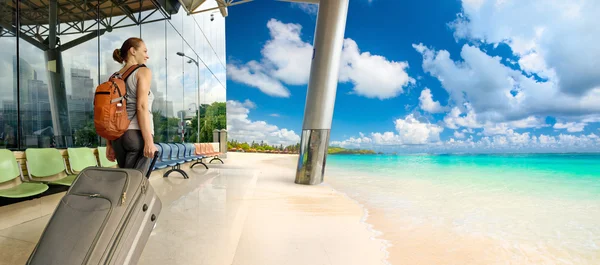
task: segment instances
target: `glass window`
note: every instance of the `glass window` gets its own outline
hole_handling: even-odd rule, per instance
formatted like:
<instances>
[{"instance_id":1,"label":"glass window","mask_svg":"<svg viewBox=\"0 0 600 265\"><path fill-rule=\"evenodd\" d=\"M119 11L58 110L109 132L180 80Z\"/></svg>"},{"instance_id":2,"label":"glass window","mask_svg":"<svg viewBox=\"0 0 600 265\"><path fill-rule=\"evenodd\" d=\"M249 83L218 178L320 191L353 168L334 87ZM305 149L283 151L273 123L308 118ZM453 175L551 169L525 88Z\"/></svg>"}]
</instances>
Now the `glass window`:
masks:
<instances>
[{"instance_id":1,"label":"glass window","mask_svg":"<svg viewBox=\"0 0 600 265\"><path fill-rule=\"evenodd\" d=\"M139 27L134 26L130 27L126 27L115 29L100 36L100 80L103 82L107 80L114 73L120 70L124 66L116 62L113 58L113 52L115 49L119 49L126 40L131 37L140 37L140 31ZM113 20L118 20L122 18L122 16L118 17L114 17Z\"/></svg>"},{"instance_id":2,"label":"glass window","mask_svg":"<svg viewBox=\"0 0 600 265\"><path fill-rule=\"evenodd\" d=\"M187 15L185 11L182 7L180 7L177 13L171 15L171 19L168 21L175 30L176 31L180 33L183 32L184 20L185 17L187 17Z\"/></svg>"},{"instance_id":3,"label":"glass window","mask_svg":"<svg viewBox=\"0 0 600 265\"><path fill-rule=\"evenodd\" d=\"M219 96L224 94L221 86L214 75L210 75L203 85L205 100L205 104L202 105L203 110L200 115L204 114L201 125L201 142L212 142L216 140L213 137L213 130L218 129L226 129L226 105L225 101L220 101Z\"/></svg>"},{"instance_id":4,"label":"glass window","mask_svg":"<svg viewBox=\"0 0 600 265\"><path fill-rule=\"evenodd\" d=\"M90 146L98 143L93 124L92 95L97 84L98 44L95 34L88 34L99 28L93 21L96 19L93 9L87 12L91 17L76 21L68 21L58 24L55 31L50 28L49 23L50 16L45 17L49 21L44 21L31 10L46 10L46 14L50 14L50 7L32 2L20 5L21 38L19 40L19 118L21 126L20 148L37 147L54 147L63 148L69 146ZM58 3L57 10L72 10L65 6L70 4ZM49 29L38 31L31 30L42 25Z\"/></svg>"},{"instance_id":5,"label":"glass window","mask_svg":"<svg viewBox=\"0 0 600 265\"><path fill-rule=\"evenodd\" d=\"M154 142L166 142L168 137L165 125L167 121L167 117L173 116L172 104L167 104L166 93L167 95L167 77L166 44L166 26L171 27L165 21L161 21L142 25L142 36L148 48L149 59L146 65L152 70L152 79L151 90L154 95L154 99L152 108L154 127ZM166 109L168 105L172 108Z\"/></svg>"},{"instance_id":6,"label":"glass window","mask_svg":"<svg viewBox=\"0 0 600 265\"><path fill-rule=\"evenodd\" d=\"M76 12L92 15L83 21L58 21L56 36L49 33L49 5L34 1L0 0L0 20L3 26L0 30L0 84L13 84L0 87L0 123L3 129L0 133L0 148L23 149L30 147L47 147L96 146L106 144L97 136L93 123L93 93L98 84L107 80L111 74L121 69L121 65L112 59L113 50L120 48L123 42L130 37L142 37L148 46L150 59L147 64L153 74L151 89L155 96L153 107L156 142L187 142L212 141L212 134L219 111L211 107L214 102L225 102L224 56L224 21L218 10L188 17L182 9L167 21L162 20L161 12L146 11L138 14L145 24L137 27L127 16L116 16L111 18L108 9L97 15L94 6L99 2L91 1L89 7L73 6L72 2L58 1L59 12ZM21 39L7 25L15 23L17 2L20 10ZM94 36L107 25L111 25L113 29ZM204 140L200 135L203 126L207 126ZM35 11L46 10L41 18ZM177 55L180 51L190 58ZM150 0L143 0L141 4L146 5ZM98 18L102 23L95 23Z\"/></svg>"},{"instance_id":7,"label":"glass window","mask_svg":"<svg viewBox=\"0 0 600 265\"><path fill-rule=\"evenodd\" d=\"M184 54L192 58L184 58L184 70L183 85L184 89L183 98L183 105L184 109L183 120L184 142L194 142L197 140L197 119L195 119L197 107L198 89L198 74L199 68L198 58L192 49L187 45L185 45ZM196 125L191 125L194 121Z\"/></svg>"},{"instance_id":8,"label":"glass window","mask_svg":"<svg viewBox=\"0 0 600 265\"><path fill-rule=\"evenodd\" d=\"M62 52L64 79L66 90L66 94L69 116L70 127L72 134L72 142L68 146L83 147L97 147L100 139L96 134L93 117L93 99L95 88L99 85L98 56L98 47L99 47L97 35L86 35L90 33L77 33L70 35L61 36L61 43L65 44L71 41L84 41L73 47ZM98 29L97 25L94 29Z\"/></svg>"},{"instance_id":9,"label":"glass window","mask_svg":"<svg viewBox=\"0 0 600 265\"><path fill-rule=\"evenodd\" d=\"M167 56L167 88L166 92L167 110L173 110L173 113L168 113L166 122L164 125L167 132L167 142L181 142L181 138L183 126L181 125L183 121L182 111L184 111L183 98L184 93L183 84L183 69L184 57L177 55L178 52L184 52L183 47L183 40L177 31L169 24L166 31L167 35Z\"/></svg>"},{"instance_id":10,"label":"glass window","mask_svg":"<svg viewBox=\"0 0 600 265\"><path fill-rule=\"evenodd\" d=\"M17 38L15 33L3 27L0 27L0 84L5 84L0 87L0 128L3 128L0 132L0 148L5 148L14 149L18 148L18 139L17 130L18 126L17 99L18 80L17 75ZM16 12L14 12L15 1L11 0L0 0L0 22L4 25L11 25L17 27L13 23L16 19Z\"/></svg>"}]
</instances>

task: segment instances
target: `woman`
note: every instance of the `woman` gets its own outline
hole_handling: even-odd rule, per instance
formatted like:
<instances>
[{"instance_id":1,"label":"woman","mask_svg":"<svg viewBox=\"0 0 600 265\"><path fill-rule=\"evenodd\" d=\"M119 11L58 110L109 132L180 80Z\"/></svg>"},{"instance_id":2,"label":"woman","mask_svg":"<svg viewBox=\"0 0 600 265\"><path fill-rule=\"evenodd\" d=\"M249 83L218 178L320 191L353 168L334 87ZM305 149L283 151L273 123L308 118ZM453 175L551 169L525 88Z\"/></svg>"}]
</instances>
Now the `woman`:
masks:
<instances>
[{"instance_id":1,"label":"woman","mask_svg":"<svg viewBox=\"0 0 600 265\"><path fill-rule=\"evenodd\" d=\"M120 168L134 168L138 169L144 173L147 171L154 154L157 150L153 140L154 130L153 119L151 111L154 95L150 90L151 78L151 72L149 68L145 67L140 67L131 73L126 81L127 97L127 104L126 108L131 122L126 132L119 138L113 141L107 141L106 157L110 161L117 161ZM125 73L130 67L146 63L149 58L146 45L141 38L129 38L123 44L120 49L115 49L113 53L113 59L119 63L124 65L119 74Z\"/></svg>"}]
</instances>

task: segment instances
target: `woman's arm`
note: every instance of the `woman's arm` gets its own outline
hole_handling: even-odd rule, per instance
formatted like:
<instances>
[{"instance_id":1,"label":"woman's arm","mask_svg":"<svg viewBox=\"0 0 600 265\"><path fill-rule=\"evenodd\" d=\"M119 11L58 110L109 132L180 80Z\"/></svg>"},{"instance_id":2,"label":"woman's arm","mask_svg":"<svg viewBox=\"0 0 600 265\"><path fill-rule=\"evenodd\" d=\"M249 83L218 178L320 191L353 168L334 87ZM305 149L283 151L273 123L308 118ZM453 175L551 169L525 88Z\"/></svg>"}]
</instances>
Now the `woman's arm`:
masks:
<instances>
[{"instance_id":1,"label":"woman's arm","mask_svg":"<svg viewBox=\"0 0 600 265\"><path fill-rule=\"evenodd\" d=\"M116 158L115 157L115 153L113 148L112 143L110 140L106 140L107 146L106 145L106 150L105 154L107 159L112 162L115 162Z\"/></svg>"},{"instance_id":2,"label":"woman's arm","mask_svg":"<svg viewBox=\"0 0 600 265\"><path fill-rule=\"evenodd\" d=\"M144 155L147 157L153 157L156 148L153 141L152 131L148 106L148 95L150 90L151 80L151 70L146 67L140 67L137 73L137 112L138 122L141 130L145 145L144 150Z\"/></svg>"}]
</instances>

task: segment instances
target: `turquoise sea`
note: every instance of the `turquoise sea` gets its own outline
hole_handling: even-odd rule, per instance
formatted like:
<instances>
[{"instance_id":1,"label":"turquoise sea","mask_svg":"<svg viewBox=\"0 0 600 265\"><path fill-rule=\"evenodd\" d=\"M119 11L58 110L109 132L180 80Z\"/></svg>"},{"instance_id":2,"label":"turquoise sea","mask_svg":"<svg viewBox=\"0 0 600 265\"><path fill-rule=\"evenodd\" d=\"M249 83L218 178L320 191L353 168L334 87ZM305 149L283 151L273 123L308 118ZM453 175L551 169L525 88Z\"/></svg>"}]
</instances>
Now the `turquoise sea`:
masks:
<instances>
[{"instance_id":1,"label":"turquoise sea","mask_svg":"<svg viewBox=\"0 0 600 265\"><path fill-rule=\"evenodd\" d=\"M480 155L329 155L327 159L326 180L334 187L361 203L369 210L385 220L379 228L375 219L373 224L393 246L389 248L390 255L408 248L413 250L402 255L415 255L415 262L421 256L436 255L449 258L471 254L470 262L440 262L447 264L600 264L600 154L492 154ZM410 242L410 238L427 237L418 239L419 245Z\"/></svg>"}]
</instances>

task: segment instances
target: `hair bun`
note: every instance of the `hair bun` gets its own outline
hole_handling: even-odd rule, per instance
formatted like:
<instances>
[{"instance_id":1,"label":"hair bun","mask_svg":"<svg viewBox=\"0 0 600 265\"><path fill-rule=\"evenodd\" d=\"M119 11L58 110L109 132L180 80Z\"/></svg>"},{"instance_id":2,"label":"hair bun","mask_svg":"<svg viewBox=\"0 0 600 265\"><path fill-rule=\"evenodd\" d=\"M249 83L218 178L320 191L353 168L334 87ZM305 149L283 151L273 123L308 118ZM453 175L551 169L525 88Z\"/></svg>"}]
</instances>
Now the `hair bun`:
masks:
<instances>
[{"instance_id":1,"label":"hair bun","mask_svg":"<svg viewBox=\"0 0 600 265\"><path fill-rule=\"evenodd\" d=\"M116 62L121 63L123 63L123 57L122 59L120 52L121 54L120 49L115 49L113 53L113 58Z\"/></svg>"}]
</instances>

